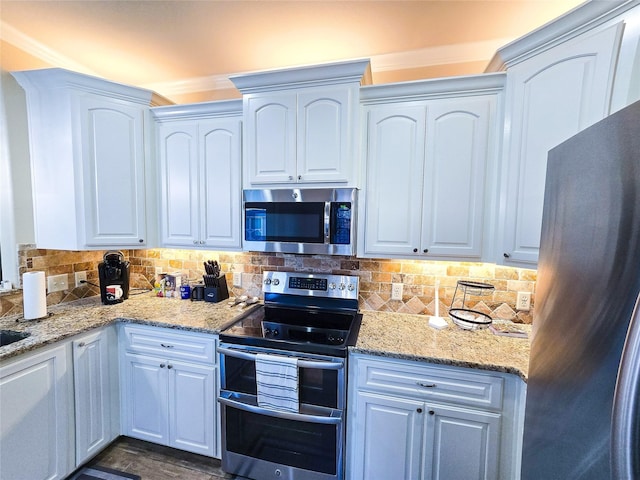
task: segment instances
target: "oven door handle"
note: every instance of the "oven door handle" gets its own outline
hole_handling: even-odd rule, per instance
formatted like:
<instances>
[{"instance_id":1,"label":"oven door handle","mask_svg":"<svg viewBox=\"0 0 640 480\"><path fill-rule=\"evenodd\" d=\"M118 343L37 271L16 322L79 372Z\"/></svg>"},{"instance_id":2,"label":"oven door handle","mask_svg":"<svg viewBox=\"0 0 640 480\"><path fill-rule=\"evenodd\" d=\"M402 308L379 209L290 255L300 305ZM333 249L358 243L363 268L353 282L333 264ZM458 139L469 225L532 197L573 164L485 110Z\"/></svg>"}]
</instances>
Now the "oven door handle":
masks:
<instances>
[{"instance_id":1,"label":"oven door handle","mask_svg":"<svg viewBox=\"0 0 640 480\"><path fill-rule=\"evenodd\" d=\"M319 424L338 424L342 422L342 414L336 417L319 416L315 415L309 415L291 412L267 409L257 406L244 403L220 396L217 400L222 404L234 408L248 412L258 414L289 420L300 421Z\"/></svg>"},{"instance_id":2,"label":"oven door handle","mask_svg":"<svg viewBox=\"0 0 640 480\"><path fill-rule=\"evenodd\" d=\"M337 361L331 362L326 361L306 360L299 358L298 363L299 368L319 369L328 370L341 370L344 366L344 361L341 359L337 359ZM255 361L257 355L249 352L223 347L218 347L216 351L220 354L245 360Z\"/></svg>"}]
</instances>

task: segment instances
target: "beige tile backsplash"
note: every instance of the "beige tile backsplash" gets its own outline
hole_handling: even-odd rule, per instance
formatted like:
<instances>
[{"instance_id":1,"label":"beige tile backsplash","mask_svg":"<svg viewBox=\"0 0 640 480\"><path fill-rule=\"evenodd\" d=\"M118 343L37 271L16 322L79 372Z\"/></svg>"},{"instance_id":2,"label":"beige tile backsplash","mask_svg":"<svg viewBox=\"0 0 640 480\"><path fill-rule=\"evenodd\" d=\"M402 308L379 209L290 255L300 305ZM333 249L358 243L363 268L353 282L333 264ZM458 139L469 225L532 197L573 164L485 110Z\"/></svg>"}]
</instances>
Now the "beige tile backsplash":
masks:
<instances>
[{"instance_id":1,"label":"beige tile backsplash","mask_svg":"<svg viewBox=\"0 0 640 480\"><path fill-rule=\"evenodd\" d=\"M211 251L167 249L123 250L131 265L131 288L151 288L157 266L167 273L182 272L194 283L199 282L204 271L203 260L216 260L220 263L232 295L260 295L262 272L268 270L311 272L326 272L356 275L360 277L360 309L421 314L433 314L435 309L435 285L439 281L440 315L445 315L451 303L458 280L467 280L492 284L495 288L489 296L467 298L467 306L484 312L495 318L502 318L524 323L531 323L535 299L536 271L483 263L374 259L316 255L310 256L246 252L235 253ZM98 284L97 268L105 251L65 251L36 249L33 245L20 245L19 250L19 270L21 275L27 271L43 270L48 275L68 273L70 290L47 294L47 304L52 305L99 294L98 288L90 285L74 288L74 272L87 271L88 282ZM0 294L0 316L22 314L22 298L21 291ZM532 310L528 312L515 312L516 295L520 291L532 292ZM391 283L403 283L403 300L399 301L391 299ZM232 287L233 272L242 273L242 288Z\"/></svg>"}]
</instances>

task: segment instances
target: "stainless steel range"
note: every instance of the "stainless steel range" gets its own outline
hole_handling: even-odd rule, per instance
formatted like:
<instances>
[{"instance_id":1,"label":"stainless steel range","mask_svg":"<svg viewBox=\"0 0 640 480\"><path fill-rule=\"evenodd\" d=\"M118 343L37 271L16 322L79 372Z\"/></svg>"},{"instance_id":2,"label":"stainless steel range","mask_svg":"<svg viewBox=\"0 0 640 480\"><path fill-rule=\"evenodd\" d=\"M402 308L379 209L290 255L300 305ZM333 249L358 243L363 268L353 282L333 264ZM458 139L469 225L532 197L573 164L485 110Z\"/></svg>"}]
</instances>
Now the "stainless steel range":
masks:
<instances>
[{"instance_id":1,"label":"stainless steel range","mask_svg":"<svg viewBox=\"0 0 640 480\"><path fill-rule=\"evenodd\" d=\"M326 480L343 478L346 393L347 347L355 344L362 318L358 311L358 277L351 276L279 272L265 272L263 276L264 305L248 313L220 334L221 391L219 398L222 416L222 467L227 472L255 479Z\"/></svg>"}]
</instances>

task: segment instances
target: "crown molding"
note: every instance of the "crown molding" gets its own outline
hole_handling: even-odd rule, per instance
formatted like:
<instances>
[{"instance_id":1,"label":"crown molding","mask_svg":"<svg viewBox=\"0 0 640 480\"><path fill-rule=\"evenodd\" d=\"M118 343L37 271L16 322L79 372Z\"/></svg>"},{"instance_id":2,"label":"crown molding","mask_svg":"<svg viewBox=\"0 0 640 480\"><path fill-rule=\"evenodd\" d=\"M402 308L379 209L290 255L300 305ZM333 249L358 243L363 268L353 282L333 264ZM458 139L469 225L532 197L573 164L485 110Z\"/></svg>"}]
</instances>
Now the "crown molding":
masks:
<instances>
[{"instance_id":1,"label":"crown molding","mask_svg":"<svg viewBox=\"0 0 640 480\"><path fill-rule=\"evenodd\" d=\"M360 89L360 101L362 105L386 103L406 102L463 95L471 95L494 94L503 90L506 82L506 73L492 73L462 76L438 78L405 82L365 86Z\"/></svg>"},{"instance_id":2,"label":"crown molding","mask_svg":"<svg viewBox=\"0 0 640 480\"><path fill-rule=\"evenodd\" d=\"M483 41L453 44L401 52L371 56L372 71L376 72L391 71L428 67L446 64L453 64L489 60L496 50L513 40L513 38L500 38Z\"/></svg>"},{"instance_id":3,"label":"crown molding","mask_svg":"<svg viewBox=\"0 0 640 480\"><path fill-rule=\"evenodd\" d=\"M68 57L33 39L0 19L0 39L49 64L54 67L57 67L89 75L99 76L97 73L85 65L75 61Z\"/></svg>"},{"instance_id":4,"label":"crown molding","mask_svg":"<svg viewBox=\"0 0 640 480\"><path fill-rule=\"evenodd\" d=\"M380 72L430 67L438 65L482 61L489 61L491 57L498 49L512 40L503 38L483 41L449 45L369 56L373 73ZM0 38L33 56L40 59L53 66L91 75L101 76L85 65L75 61L26 35L8 24L0 20ZM157 82L140 85L140 87L154 91L168 97L206 91L226 90L236 88L230 78L232 76L243 76L254 72L238 73L195 77L173 81Z\"/></svg>"},{"instance_id":5,"label":"crown molding","mask_svg":"<svg viewBox=\"0 0 640 480\"><path fill-rule=\"evenodd\" d=\"M621 14L640 5L640 0L592 0L583 3L568 12L497 50L487 67L486 72L495 72L502 71L555 46L568 41L603 24Z\"/></svg>"}]
</instances>

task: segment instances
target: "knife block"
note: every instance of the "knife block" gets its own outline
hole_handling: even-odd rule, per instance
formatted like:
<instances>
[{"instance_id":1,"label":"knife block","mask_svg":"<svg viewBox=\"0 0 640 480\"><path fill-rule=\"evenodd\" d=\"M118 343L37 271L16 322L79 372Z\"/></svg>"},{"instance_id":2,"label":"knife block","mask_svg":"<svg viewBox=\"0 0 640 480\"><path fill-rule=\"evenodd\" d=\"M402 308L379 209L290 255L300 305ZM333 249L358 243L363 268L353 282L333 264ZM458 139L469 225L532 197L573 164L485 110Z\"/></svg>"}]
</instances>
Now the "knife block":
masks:
<instances>
[{"instance_id":1,"label":"knife block","mask_svg":"<svg viewBox=\"0 0 640 480\"><path fill-rule=\"evenodd\" d=\"M218 283L218 287L204 287L204 301L209 302L217 303L224 300L229 298L228 288L226 281L226 277L223 275L217 279Z\"/></svg>"}]
</instances>

